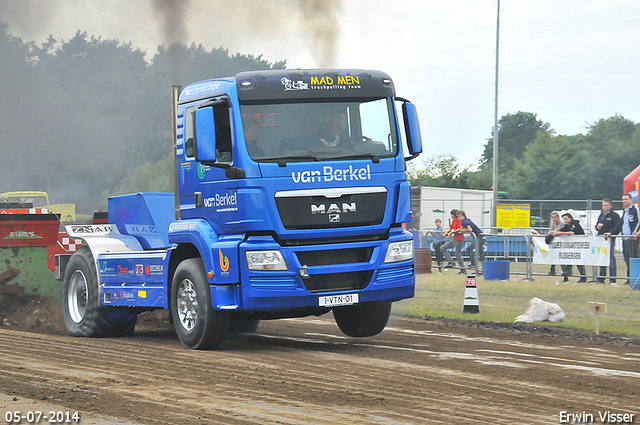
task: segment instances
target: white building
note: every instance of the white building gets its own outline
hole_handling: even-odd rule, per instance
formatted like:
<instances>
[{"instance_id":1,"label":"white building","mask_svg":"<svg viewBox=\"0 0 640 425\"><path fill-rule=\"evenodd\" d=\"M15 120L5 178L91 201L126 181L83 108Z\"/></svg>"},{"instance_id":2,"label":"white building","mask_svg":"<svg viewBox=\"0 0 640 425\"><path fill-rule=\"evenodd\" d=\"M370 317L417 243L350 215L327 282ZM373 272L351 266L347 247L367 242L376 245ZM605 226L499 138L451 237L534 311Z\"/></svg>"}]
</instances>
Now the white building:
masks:
<instances>
[{"instance_id":1,"label":"white building","mask_svg":"<svg viewBox=\"0 0 640 425\"><path fill-rule=\"evenodd\" d=\"M431 187L420 186L411 188L413 220L410 227L423 231L435 228L435 218L440 218L445 228L449 227L450 221L450 213L452 209L464 210L467 216L484 231L488 231L491 225L493 210L492 203L493 191L464 189Z\"/></svg>"}]
</instances>

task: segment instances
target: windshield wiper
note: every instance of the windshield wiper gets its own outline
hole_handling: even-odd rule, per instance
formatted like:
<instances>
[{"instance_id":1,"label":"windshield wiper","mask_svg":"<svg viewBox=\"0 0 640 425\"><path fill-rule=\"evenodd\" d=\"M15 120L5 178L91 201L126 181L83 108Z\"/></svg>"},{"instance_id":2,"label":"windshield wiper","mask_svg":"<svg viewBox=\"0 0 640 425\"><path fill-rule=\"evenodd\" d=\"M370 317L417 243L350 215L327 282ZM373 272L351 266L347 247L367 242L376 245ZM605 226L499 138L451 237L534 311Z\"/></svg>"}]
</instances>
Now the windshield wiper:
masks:
<instances>
[{"instance_id":1,"label":"windshield wiper","mask_svg":"<svg viewBox=\"0 0 640 425\"><path fill-rule=\"evenodd\" d=\"M263 158L256 160L259 162L277 162L280 167L285 167L288 161L289 162L315 161L320 161L320 159L314 156L288 156L284 157Z\"/></svg>"},{"instance_id":2,"label":"windshield wiper","mask_svg":"<svg viewBox=\"0 0 640 425\"><path fill-rule=\"evenodd\" d=\"M381 158L377 155L369 153L359 153L361 154L348 155L344 156L328 157L324 157L321 159L326 160L338 160L359 159L371 159L373 163L379 163L380 159Z\"/></svg>"}]
</instances>

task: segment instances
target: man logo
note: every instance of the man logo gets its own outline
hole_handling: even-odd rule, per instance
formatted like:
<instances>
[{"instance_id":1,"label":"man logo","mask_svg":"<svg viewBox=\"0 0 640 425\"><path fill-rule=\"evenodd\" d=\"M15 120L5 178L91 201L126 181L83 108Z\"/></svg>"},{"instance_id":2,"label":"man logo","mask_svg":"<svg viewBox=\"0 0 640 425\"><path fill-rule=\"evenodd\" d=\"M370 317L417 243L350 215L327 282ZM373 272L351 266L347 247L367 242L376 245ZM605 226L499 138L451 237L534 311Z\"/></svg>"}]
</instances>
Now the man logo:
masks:
<instances>
[{"instance_id":1,"label":"man logo","mask_svg":"<svg viewBox=\"0 0 640 425\"><path fill-rule=\"evenodd\" d=\"M329 214L329 222L332 223L336 223L340 222L340 214Z\"/></svg>"},{"instance_id":2,"label":"man logo","mask_svg":"<svg viewBox=\"0 0 640 425\"><path fill-rule=\"evenodd\" d=\"M356 202L350 203L342 203L342 209L335 203L332 204L327 208L325 204L315 205L310 206L312 214L324 214L356 212Z\"/></svg>"}]
</instances>

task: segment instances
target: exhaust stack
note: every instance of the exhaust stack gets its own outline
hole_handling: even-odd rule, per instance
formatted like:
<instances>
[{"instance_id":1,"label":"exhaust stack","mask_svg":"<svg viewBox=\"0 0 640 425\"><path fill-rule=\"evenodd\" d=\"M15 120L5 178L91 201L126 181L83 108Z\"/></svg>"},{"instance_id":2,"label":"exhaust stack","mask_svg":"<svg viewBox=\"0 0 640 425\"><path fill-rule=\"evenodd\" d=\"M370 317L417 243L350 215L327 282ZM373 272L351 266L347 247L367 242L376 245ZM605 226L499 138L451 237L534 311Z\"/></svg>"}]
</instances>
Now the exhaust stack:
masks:
<instances>
[{"instance_id":1,"label":"exhaust stack","mask_svg":"<svg viewBox=\"0 0 640 425\"><path fill-rule=\"evenodd\" d=\"M178 102L179 96L181 92L181 85L172 85L172 136L173 140L174 166L174 185L175 207L175 219L176 221L180 220L180 205L178 187L178 176L177 153L177 124Z\"/></svg>"}]
</instances>

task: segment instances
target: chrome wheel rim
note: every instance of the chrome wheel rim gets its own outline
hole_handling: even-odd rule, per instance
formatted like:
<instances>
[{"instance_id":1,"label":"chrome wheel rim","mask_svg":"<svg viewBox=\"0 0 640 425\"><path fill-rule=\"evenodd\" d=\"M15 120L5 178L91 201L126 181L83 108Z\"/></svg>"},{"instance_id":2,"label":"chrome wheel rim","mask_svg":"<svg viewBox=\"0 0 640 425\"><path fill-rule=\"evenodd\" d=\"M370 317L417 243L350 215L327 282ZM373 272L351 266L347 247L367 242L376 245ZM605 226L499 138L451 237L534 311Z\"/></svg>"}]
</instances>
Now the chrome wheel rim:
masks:
<instances>
[{"instance_id":1,"label":"chrome wheel rim","mask_svg":"<svg viewBox=\"0 0 640 425\"><path fill-rule=\"evenodd\" d=\"M195 287L192 281L188 279L184 279L179 285L177 297L177 313L181 326L187 331L191 331L195 326L197 318L197 314L198 302Z\"/></svg>"},{"instance_id":2,"label":"chrome wheel rim","mask_svg":"<svg viewBox=\"0 0 640 425\"><path fill-rule=\"evenodd\" d=\"M76 270L70 279L69 290L67 296L67 302L70 318L76 323L80 323L83 319L85 315L87 303L87 283L85 275L80 270Z\"/></svg>"}]
</instances>

